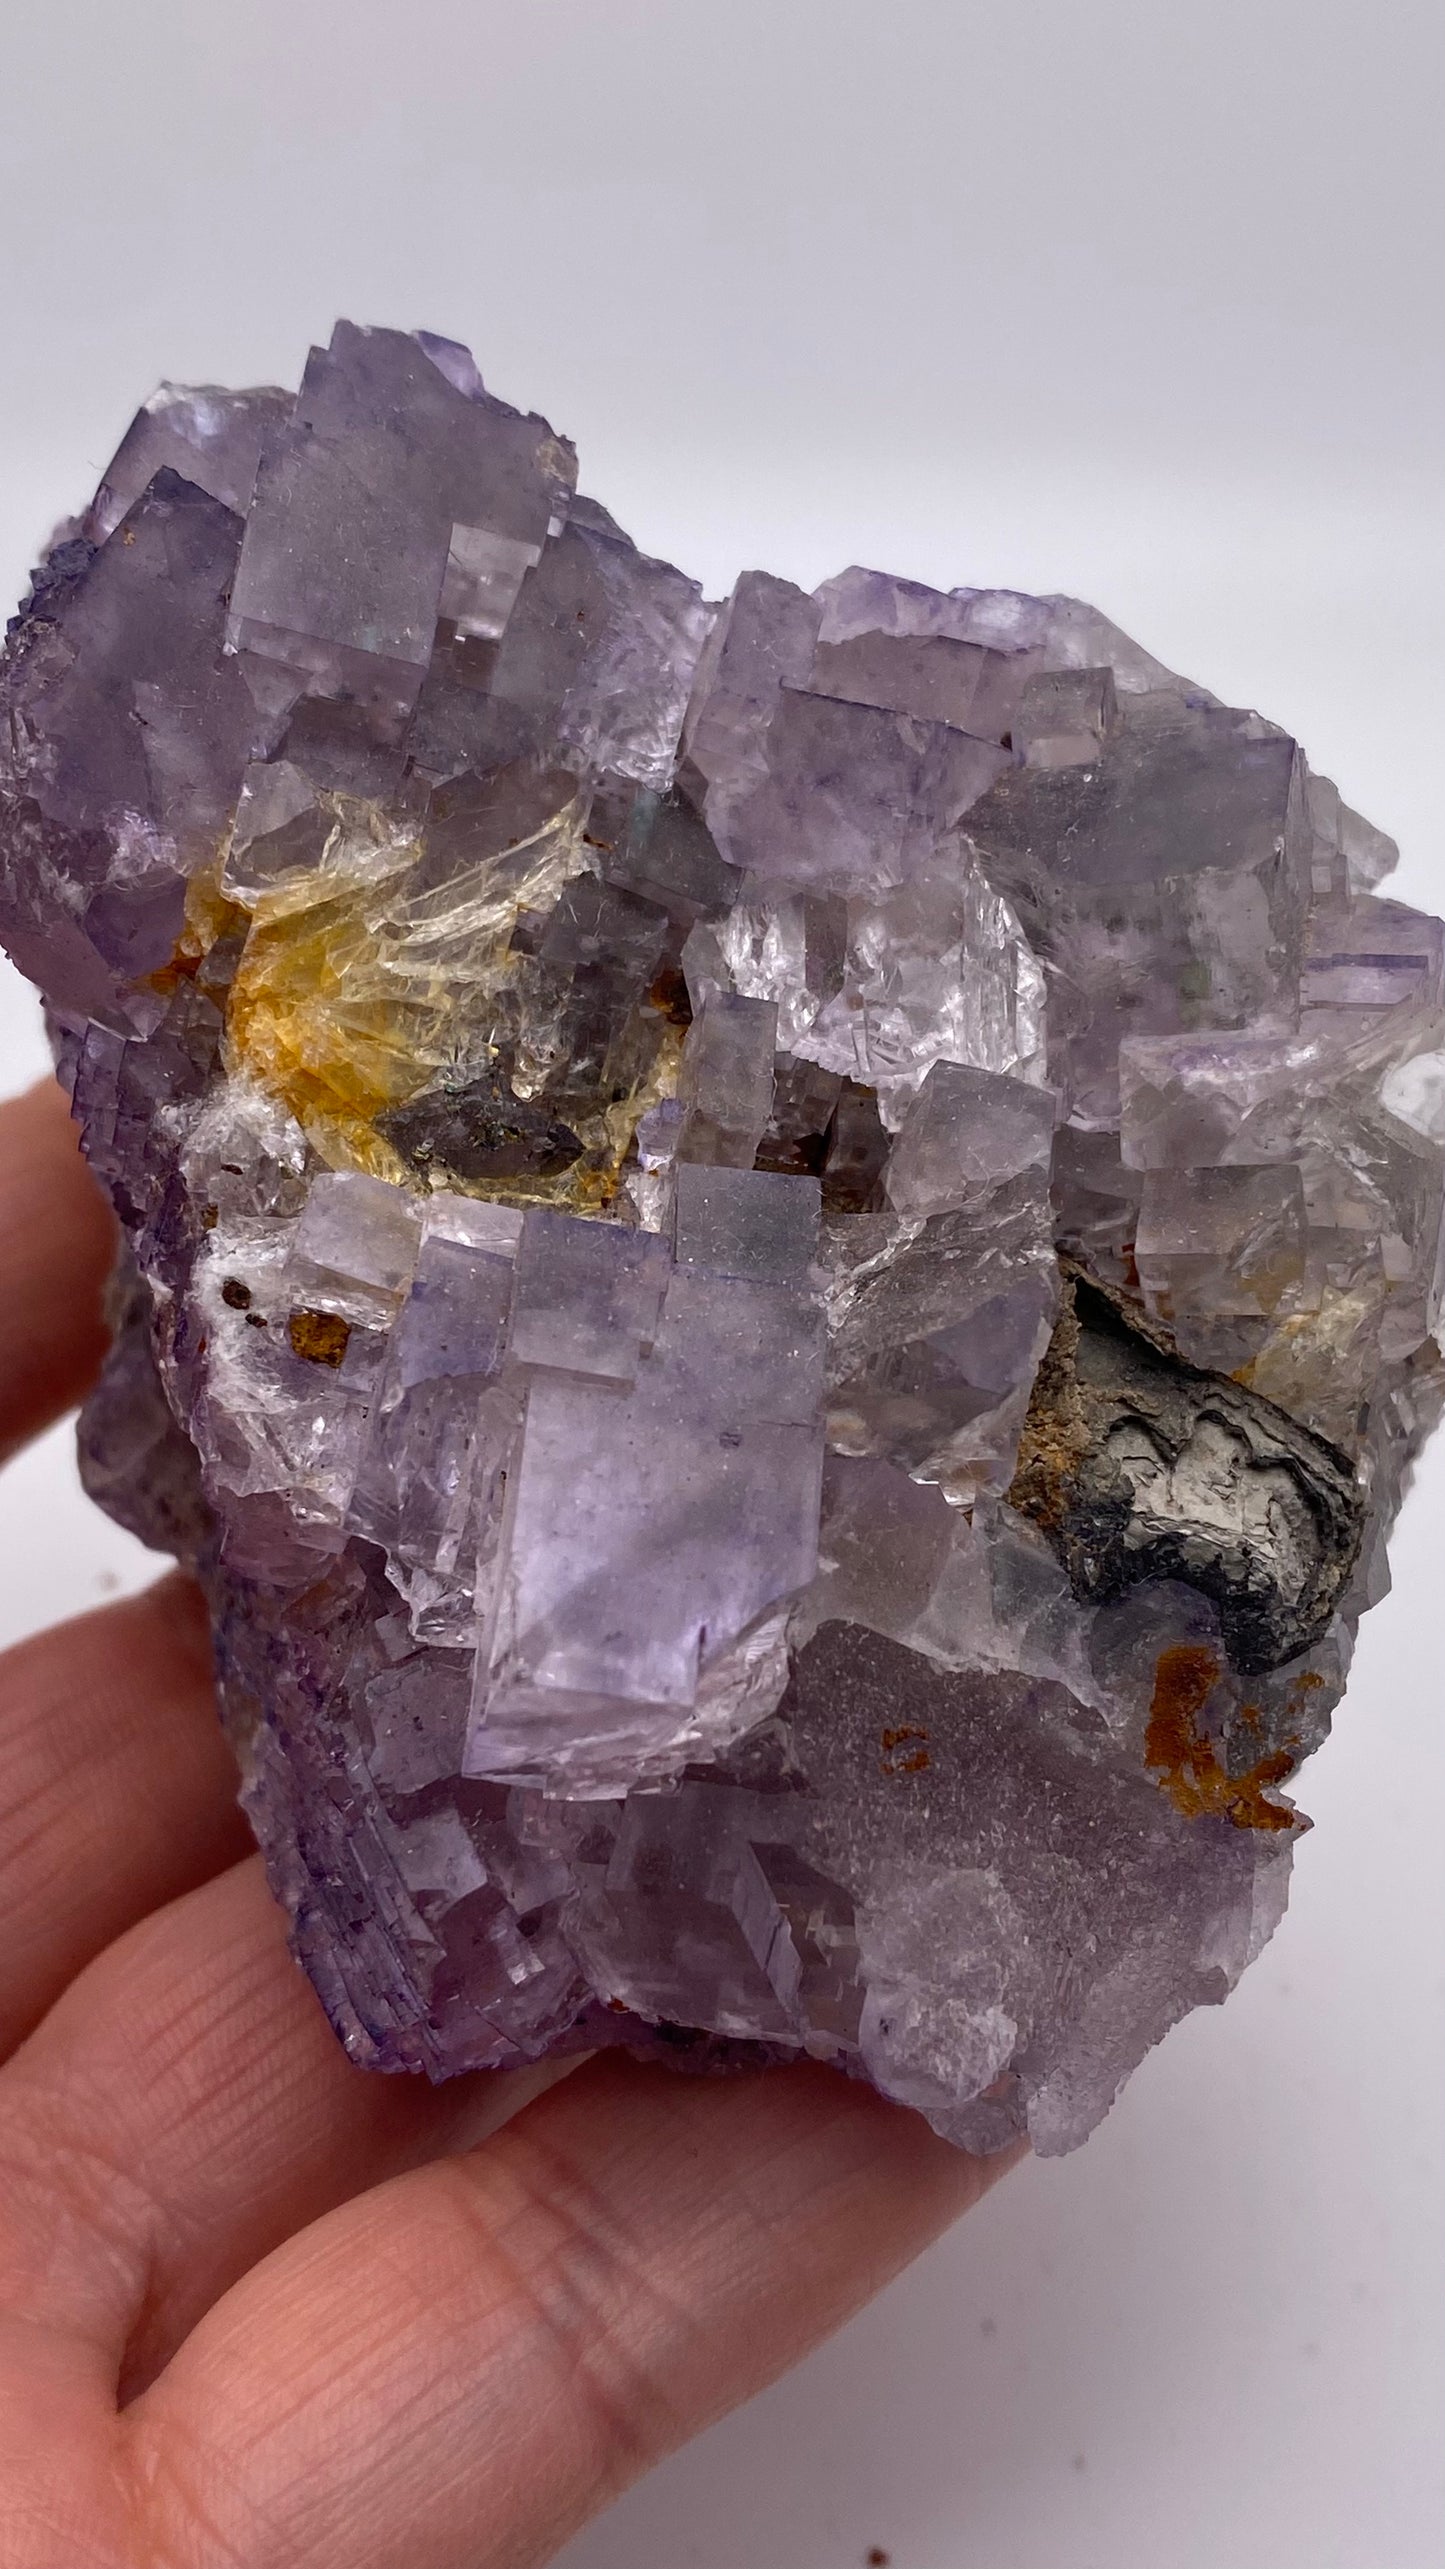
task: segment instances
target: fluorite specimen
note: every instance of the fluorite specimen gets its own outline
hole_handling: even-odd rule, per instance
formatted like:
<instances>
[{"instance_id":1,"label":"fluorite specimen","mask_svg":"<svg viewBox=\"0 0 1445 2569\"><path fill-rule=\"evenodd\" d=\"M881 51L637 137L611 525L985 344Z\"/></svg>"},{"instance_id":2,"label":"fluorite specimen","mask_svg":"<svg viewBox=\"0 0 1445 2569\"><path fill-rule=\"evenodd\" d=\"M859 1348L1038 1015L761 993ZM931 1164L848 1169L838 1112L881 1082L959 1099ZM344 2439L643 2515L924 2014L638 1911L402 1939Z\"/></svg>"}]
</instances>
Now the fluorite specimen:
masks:
<instances>
[{"instance_id":1,"label":"fluorite specimen","mask_svg":"<svg viewBox=\"0 0 1445 2569\"><path fill-rule=\"evenodd\" d=\"M42 987L85 1148L125 1225L113 1355L81 1430L88 1486L124 1523L195 1564L211 1599L225 1715L294 1947L357 2060L433 2075L616 2042L699 2068L805 2053L871 2078L962 2145L1073 2146L1172 2020L1224 1995L1280 1917L1299 1818L1281 1788L1324 1734L1411 1459L1436 1416L1445 1084L1445 931L1374 891L1394 855L1275 726L1182 682L1081 604L845 572L814 594L750 571L719 608L575 492L572 448L486 391L467 353L435 337L341 326L290 395L165 388L136 418L85 517L59 533L9 634L0 736L0 914L12 952Z\"/></svg>"}]
</instances>

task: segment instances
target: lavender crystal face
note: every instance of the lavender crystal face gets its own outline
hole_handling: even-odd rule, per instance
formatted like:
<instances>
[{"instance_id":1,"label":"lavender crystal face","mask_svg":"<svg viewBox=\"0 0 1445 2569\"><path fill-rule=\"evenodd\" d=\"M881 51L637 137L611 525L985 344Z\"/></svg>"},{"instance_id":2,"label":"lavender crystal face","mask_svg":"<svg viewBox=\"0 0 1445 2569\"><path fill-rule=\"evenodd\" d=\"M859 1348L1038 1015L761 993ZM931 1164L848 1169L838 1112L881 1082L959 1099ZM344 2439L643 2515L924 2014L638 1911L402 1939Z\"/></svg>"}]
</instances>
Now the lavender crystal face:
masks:
<instances>
[{"instance_id":1,"label":"lavender crystal face","mask_svg":"<svg viewBox=\"0 0 1445 2569\"><path fill-rule=\"evenodd\" d=\"M697 2067L805 2054L867 2077L965 2146L1074 2146L1173 2020L1225 1994L1280 1918L1299 1818L1284 1788L1326 1730L1407 1471L1439 1410L1445 930L1375 892L1394 855L1276 727L1174 677L1086 606L846 571L813 595L754 571L717 607L578 496L567 442L493 397L451 342L342 325L291 395L166 388L137 416L87 513L52 545L0 664L0 931L43 992L82 1139L127 1235L110 1364L81 1424L88 1486L126 1524L194 1565L211 1599L225 1717L293 1944L354 2058L433 2075L617 2042Z\"/></svg>"}]
</instances>

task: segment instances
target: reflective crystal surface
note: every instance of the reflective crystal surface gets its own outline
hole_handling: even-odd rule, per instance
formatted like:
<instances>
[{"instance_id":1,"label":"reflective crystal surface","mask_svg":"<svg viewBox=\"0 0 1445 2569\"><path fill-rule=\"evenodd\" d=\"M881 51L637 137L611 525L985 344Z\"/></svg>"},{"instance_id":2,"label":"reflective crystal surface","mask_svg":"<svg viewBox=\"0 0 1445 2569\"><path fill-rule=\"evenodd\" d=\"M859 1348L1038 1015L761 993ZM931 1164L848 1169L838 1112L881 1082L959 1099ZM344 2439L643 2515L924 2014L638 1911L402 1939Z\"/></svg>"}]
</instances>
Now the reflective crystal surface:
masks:
<instances>
[{"instance_id":1,"label":"reflective crystal surface","mask_svg":"<svg viewBox=\"0 0 1445 2569\"><path fill-rule=\"evenodd\" d=\"M1297 1836L1294 1771L1325 1735L1411 1461L1440 1410L1445 931L1376 891L1394 855L1275 726L1172 675L1088 606L846 570L813 595L753 570L717 605L578 494L572 447L492 394L454 342L342 324L291 394L163 386L36 574L0 664L0 930L42 991L85 1150L124 1224L111 1359L81 1423L85 1475L100 1503L202 1578L247 1803L300 1958L355 2059L433 2075L617 2043L693 2068L805 2054L874 2081L964 2146L1074 2146L1173 2020L1225 1995L1281 1916Z\"/></svg>"}]
</instances>

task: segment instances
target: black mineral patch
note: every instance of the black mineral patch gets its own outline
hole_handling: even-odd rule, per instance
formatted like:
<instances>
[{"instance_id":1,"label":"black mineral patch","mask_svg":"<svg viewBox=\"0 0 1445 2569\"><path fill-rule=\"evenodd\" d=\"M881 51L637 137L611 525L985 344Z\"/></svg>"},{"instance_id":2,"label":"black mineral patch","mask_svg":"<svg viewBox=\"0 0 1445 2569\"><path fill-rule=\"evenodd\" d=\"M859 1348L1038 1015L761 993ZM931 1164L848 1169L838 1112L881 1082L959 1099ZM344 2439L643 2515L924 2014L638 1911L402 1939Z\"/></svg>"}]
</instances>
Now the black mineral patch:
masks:
<instances>
[{"instance_id":1,"label":"black mineral patch","mask_svg":"<svg viewBox=\"0 0 1445 2569\"><path fill-rule=\"evenodd\" d=\"M377 1118L378 1128L416 1172L476 1183L507 1178L560 1175L581 1157L583 1145L574 1132L539 1105L517 1097L497 1071L491 1068L439 1083Z\"/></svg>"},{"instance_id":2,"label":"black mineral patch","mask_svg":"<svg viewBox=\"0 0 1445 2569\"><path fill-rule=\"evenodd\" d=\"M1041 1527L1082 1602L1106 1602L1138 1581L1178 1579L1213 1600L1232 1659L1246 1673L1267 1671L1310 1649L1327 1627L1357 1556L1365 1503L1346 1457L1269 1402L1226 1377L1194 1368L1131 1322L1120 1302L1074 1276L1033 1392L1009 1503Z\"/></svg>"}]
</instances>

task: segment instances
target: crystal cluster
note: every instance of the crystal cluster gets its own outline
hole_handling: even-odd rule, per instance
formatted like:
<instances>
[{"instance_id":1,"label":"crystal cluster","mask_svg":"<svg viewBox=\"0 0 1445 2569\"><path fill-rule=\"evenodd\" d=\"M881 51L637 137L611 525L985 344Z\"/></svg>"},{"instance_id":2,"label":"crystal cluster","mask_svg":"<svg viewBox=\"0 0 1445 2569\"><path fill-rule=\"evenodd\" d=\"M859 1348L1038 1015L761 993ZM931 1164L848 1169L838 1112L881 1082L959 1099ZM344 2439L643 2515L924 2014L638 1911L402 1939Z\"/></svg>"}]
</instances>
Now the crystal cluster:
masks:
<instances>
[{"instance_id":1,"label":"crystal cluster","mask_svg":"<svg viewBox=\"0 0 1445 2569\"><path fill-rule=\"evenodd\" d=\"M125 1226L111 1362L82 1422L87 1484L124 1523L194 1564L211 1600L225 1715L294 1947L356 2059L433 2075L616 2042L699 2068L804 2053L866 2076L966 2146L1073 2146L1172 2020L1227 1991L1280 1917L1299 1818L1282 1788L1325 1732L1410 1461L1439 1411L1445 931L1375 891L1394 854L1267 720L1218 704L1076 602L844 572L814 593L751 571L719 607L576 492L573 449L487 391L465 351L436 337L341 326L291 395L166 387L136 417L85 516L60 531L12 628L0 680L0 926L42 991L85 1148Z\"/></svg>"}]
</instances>

